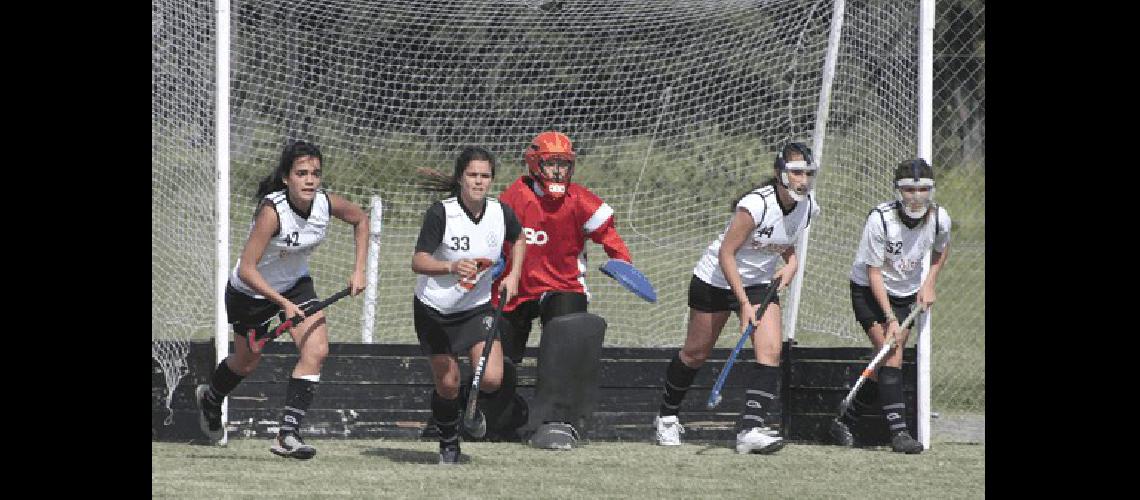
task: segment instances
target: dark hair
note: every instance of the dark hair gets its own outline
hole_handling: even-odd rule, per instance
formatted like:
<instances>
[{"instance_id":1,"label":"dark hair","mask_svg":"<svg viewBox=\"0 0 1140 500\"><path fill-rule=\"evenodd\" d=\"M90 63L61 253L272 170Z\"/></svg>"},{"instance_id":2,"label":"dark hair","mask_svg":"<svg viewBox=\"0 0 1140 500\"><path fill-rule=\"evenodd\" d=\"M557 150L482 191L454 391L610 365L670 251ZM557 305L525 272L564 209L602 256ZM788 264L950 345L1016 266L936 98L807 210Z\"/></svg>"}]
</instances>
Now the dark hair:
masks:
<instances>
[{"instance_id":1,"label":"dark hair","mask_svg":"<svg viewBox=\"0 0 1140 500\"><path fill-rule=\"evenodd\" d=\"M288 175L296 159L303 156L310 156L315 158L323 164L321 152L317 146L303 141L296 141L286 145L282 152L279 162L274 171L260 181L258 187L255 199L259 200L269 193L286 188L284 180Z\"/></svg>"},{"instance_id":2,"label":"dark hair","mask_svg":"<svg viewBox=\"0 0 1140 500\"><path fill-rule=\"evenodd\" d=\"M753 191L769 184L775 187L778 183L776 177L772 176L767 178L737 196L730 206L730 211L735 212L737 208L737 204L746 196Z\"/></svg>"},{"instance_id":3,"label":"dark hair","mask_svg":"<svg viewBox=\"0 0 1140 500\"><path fill-rule=\"evenodd\" d=\"M781 165L787 156L793 153L797 153L803 156L805 160L811 161L811 150L801 143L793 143L785 144L777 155L773 168L778 171ZM770 184L778 190L779 183L774 175L766 178L761 182L751 187L736 198L730 206L730 211L735 212L737 204L749 193L759 188Z\"/></svg>"},{"instance_id":4,"label":"dark hair","mask_svg":"<svg viewBox=\"0 0 1140 500\"><path fill-rule=\"evenodd\" d=\"M449 176L434 169L422 167L416 170L421 176L420 188L426 191L441 192L449 192L451 196L458 196L460 189L460 181L469 163L473 161L488 161L490 165L492 178L494 179L497 163L493 155L484 148L473 146L468 146L462 150L455 163L453 175Z\"/></svg>"},{"instance_id":5,"label":"dark hair","mask_svg":"<svg viewBox=\"0 0 1140 500\"><path fill-rule=\"evenodd\" d=\"M896 182L901 179L906 178L912 178L916 179L920 177L927 177L931 179L935 179L935 177L932 166L923 159L919 159L905 160L899 163L896 168L894 178Z\"/></svg>"}]
</instances>

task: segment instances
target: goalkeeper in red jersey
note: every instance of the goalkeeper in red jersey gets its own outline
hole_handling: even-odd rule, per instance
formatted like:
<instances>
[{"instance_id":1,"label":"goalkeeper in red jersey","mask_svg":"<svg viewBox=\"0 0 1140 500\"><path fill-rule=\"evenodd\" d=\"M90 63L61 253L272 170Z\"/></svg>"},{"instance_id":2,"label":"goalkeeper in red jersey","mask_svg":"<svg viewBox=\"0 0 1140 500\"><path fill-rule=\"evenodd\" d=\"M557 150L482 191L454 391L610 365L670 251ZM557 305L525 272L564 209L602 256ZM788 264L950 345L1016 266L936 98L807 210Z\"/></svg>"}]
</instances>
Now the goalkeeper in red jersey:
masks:
<instances>
[{"instance_id":1,"label":"goalkeeper in red jersey","mask_svg":"<svg viewBox=\"0 0 1140 500\"><path fill-rule=\"evenodd\" d=\"M584 186L571 182L576 158L570 139L564 133L546 130L535 137L524 153L524 159L528 172L521 176L502 193L499 199L512 208L522 225L528 247L519 285L519 293L503 307L504 317L509 324L509 331L503 335L507 356L516 364L521 363L534 318L539 317L544 325L556 316L586 311L589 295L585 280L586 261L585 242L587 238L602 246L609 257L633 263L628 248L616 230L612 208Z\"/></svg>"},{"instance_id":2,"label":"goalkeeper in red jersey","mask_svg":"<svg viewBox=\"0 0 1140 500\"><path fill-rule=\"evenodd\" d=\"M555 131L545 131L535 136L523 154L527 173L521 176L500 195L499 199L513 210L522 226L527 245L517 294L504 305L494 304L503 310L503 342L506 365L518 365L522 362L534 318L541 318L543 334L539 348L535 398L530 404L529 420L519 436L531 434L530 445L543 449L571 450L580 439L578 429L592 413L597 399L597 378L600 371L599 359L605 331L605 320L586 311L590 294L585 282L586 261L585 244L587 238L602 246L609 257L631 263L630 251L616 231L612 208L584 186L570 182L575 169L576 157L571 141L565 134Z\"/></svg>"}]
</instances>

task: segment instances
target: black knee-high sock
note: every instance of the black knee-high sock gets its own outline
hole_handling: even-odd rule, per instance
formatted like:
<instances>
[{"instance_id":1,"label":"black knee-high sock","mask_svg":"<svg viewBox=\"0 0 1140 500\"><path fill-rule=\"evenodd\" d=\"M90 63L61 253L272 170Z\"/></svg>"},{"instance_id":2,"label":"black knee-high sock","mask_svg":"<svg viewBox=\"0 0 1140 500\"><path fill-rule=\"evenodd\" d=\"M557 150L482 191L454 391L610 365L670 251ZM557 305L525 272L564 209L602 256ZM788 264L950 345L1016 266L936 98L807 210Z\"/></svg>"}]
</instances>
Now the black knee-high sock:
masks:
<instances>
[{"instance_id":1,"label":"black knee-high sock","mask_svg":"<svg viewBox=\"0 0 1140 500\"><path fill-rule=\"evenodd\" d=\"M433 418L439 430L440 437L439 438L441 446L459 441L458 440L458 426L460 419L460 407L458 398L450 399L445 399L437 392L433 390L431 406L432 410Z\"/></svg>"},{"instance_id":2,"label":"black knee-high sock","mask_svg":"<svg viewBox=\"0 0 1140 500\"><path fill-rule=\"evenodd\" d=\"M678 351L673 357L667 368L662 402L659 408L659 416L674 416L679 414L679 406L700 368L690 368L682 362Z\"/></svg>"},{"instance_id":3,"label":"black knee-high sock","mask_svg":"<svg viewBox=\"0 0 1140 500\"><path fill-rule=\"evenodd\" d=\"M754 427L765 427L770 424L769 419L770 412L778 402L779 394L780 370L779 366L769 366L756 362L754 366L754 374L751 378L751 382L746 390L746 402L745 407L738 421L737 432Z\"/></svg>"},{"instance_id":4,"label":"black knee-high sock","mask_svg":"<svg viewBox=\"0 0 1140 500\"><path fill-rule=\"evenodd\" d=\"M225 397L237 387L244 377L237 374L230 369L224 359L216 368L211 377L209 389L206 393L206 398L209 403L220 406Z\"/></svg>"},{"instance_id":5,"label":"black knee-high sock","mask_svg":"<svg viewBox=\"0 0 1140 500\"><path fill-rule=\"evenodd\" d=\"M875 413L878 404L879 392L878 383L873 380L867 379L857 392L850 405L839 419L849 426L855 426L860 416Z\"/></svg>"},{"instance_id":6,"label":"black knee-high sock","mask_svg":"<svg viewBox=\"0 0 1140 500\"><path fill-rule=\"evenodd\" d=\"M880 385L879 400L883 413L886 418L889 429L891 435L907 431L907 425L905 419L905 405L903 401L901 368L884 366L879 369L879 377Z\"/></svg>"},{"instance_id":7,"label":"black knee-high sock","mask_svg":"<svg viewBox=\"0 0 1140 500\"><path fill-rule=\"evenodd\" d=\"M313 400L318 382L299 378L290 378L287 388L285 404L282 416L279 433L297 433L304 417Z\"/></svg>"}]
</instances>

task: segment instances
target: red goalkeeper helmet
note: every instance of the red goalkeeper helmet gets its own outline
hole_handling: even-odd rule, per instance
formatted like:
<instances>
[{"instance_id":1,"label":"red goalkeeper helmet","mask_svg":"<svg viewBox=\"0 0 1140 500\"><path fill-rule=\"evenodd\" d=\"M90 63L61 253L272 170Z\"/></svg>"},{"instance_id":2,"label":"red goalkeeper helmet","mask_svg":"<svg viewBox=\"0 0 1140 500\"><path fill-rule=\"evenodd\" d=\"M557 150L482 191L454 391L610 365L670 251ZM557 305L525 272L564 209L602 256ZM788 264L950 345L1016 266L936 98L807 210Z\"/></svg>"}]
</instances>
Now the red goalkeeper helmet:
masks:
<instances>
[{"instance_id":1,"label":"red goalkeeper helmet","mask_svg":"<svg viewBox=\"0 0 1140 500\"><path fill-rule=\"evenodd\" d=\"M554 131L545 131L535 137L524 153L524 161L531 176L540 183L544 191L554 198L559 198L564 196L572 175L576 155L573 151L572 143L565 134ZM568 167L564 176L549 177L543 170L543 165L556 165Z\"/></svg>"}]
</instances>

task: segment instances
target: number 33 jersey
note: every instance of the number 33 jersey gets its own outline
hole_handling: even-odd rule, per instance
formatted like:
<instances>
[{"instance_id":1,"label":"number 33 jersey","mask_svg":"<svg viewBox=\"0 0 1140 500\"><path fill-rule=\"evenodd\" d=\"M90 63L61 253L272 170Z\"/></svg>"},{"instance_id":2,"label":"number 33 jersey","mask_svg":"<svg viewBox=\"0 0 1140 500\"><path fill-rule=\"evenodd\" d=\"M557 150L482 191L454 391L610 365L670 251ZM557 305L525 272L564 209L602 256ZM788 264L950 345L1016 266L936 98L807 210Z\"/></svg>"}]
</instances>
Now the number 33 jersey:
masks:
<instances>
[{"instance_id":1,"label":"number 33 jersey","mask_svg":"<svg viewBox=\"0 0 1140 500\"><path fill-rule=\"evenodd\" d=\"M434 276L418 275L415 294L420 301L443 314L451 314L470 310L491 300L492 282L488 269L501 258L500 254L505 241L513 241L521 231L498 200L487 197L480 217L475 221L457 198L453 197L441 201L429 209L416 250L428 252L437 260L449 262L465 259L481 260L483 264L473 280L460 281L458 274L447 274ZM430 242L439 241L433 248ZM442 225L440 219L440 208L442 208ZM439 240L435 240L435 234L440 234ZM511 222L516 227L510 231Z\"/></svg>"},{"instance_id":2,"label":"number 33 jersey","mask_svg":"<svg viewBox=\"0 0 1140 500\"><path fill-rule=\"evenodd\" d=\"M937 220L928 215L924 221L913 228L907 228L899 216L898 201L880 203L868 215L850 275L851 281L862 286L870 286L867 269L868 265L880 268L886 290L890 296L905 297L917 293L921 285L922 260L931 249L941 253L950 241L951 218L942 206L932 205L930 210L937 209Z\"/></svg>"}]
</instances>

